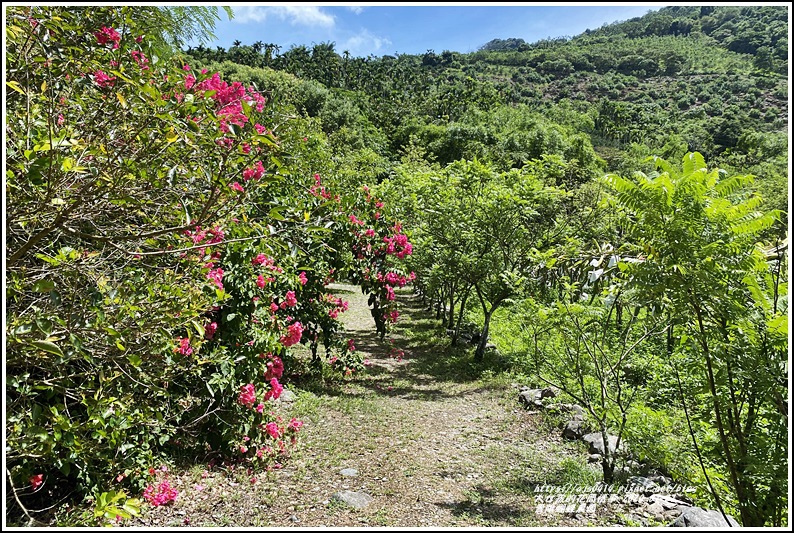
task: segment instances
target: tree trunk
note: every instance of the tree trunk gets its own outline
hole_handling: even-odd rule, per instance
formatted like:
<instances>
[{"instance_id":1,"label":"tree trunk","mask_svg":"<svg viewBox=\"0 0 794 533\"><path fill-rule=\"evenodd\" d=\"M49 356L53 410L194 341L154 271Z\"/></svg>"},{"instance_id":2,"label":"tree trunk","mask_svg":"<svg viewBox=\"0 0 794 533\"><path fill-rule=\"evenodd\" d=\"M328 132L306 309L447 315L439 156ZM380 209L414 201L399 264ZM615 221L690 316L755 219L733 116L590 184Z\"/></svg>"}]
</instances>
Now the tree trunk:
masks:
<instances>
[{"instance_id":1,"label":"tree trunk","mask_svg":"<svg viewBox=\"0 0 794 533\"><path fill-rule=\"evenodd\" d=\"M449 300L448 321L447 328L450 329L454 328L454 296L455 296L454 292L450 287Z\"/></svg>"},{"instance_id":2,"label":"tree trunk","mask_svg":"<svg viewBox=\"0 0 794 533\"><path fill-rule=\"evenodd\" d=\"M485 313L484 324L481 335L480 340L475 353L474 360L477 364L483 361L485 348L487 344L491 317L495 308L492 308L491 310Z\"/></svg>"},{"instance_id":3,"label":"tree trunk","mask_svg":"<svg viewBox=\"0 0 794 533\"><path fill-rule=\"evenodd\" d=\"M467 289L464 293L460 304L457 322L454 329L452 340L452 344L453 346L457 344L460 333L460 331L462 320L468 295L469 295L470 289Z\"/></svg>"}]
</instances>

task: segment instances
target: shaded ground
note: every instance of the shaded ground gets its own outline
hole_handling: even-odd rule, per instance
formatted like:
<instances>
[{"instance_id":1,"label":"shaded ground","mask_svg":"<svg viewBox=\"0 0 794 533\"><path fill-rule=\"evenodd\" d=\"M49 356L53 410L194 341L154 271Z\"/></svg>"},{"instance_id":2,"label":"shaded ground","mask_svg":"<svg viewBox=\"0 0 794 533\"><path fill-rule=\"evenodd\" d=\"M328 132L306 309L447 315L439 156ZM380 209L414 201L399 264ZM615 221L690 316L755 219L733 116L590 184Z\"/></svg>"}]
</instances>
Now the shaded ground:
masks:
<instances>
[{"instance_id":1,"label":"shaded ground","mask_svg":"<svg viewBox=\"0 0 794 533\"><path fill-rule=\"evenodd\" d=\"M600 517L536 516L533 490L537 484L597 481L596 471L585 463L581 444L564 441L534 413L518 407L516 385L503 375L472 367L470 352L449 349L439 325L406 290L398 294L403 313L391 336L380 342L364 296L356 286L336 285L331 287L351 305L343 316L348 334L371 364L367 372L335 385L314 384L308 391L287 384L297 395L295 402L283 405L286 415L304 419L301 444L284 469L258 476L254 483L247 471L213 471L201 464L171 478L181 493L173 505L149 509L129 525L146 526L318 527L373 526L434 527L492 526L595 526ZM365 492L374 498L365 509L355 510L331 499L333 494L343 490ZM389 356L393 346L405 350L403 361ZM346 477L339 473L344 467L358 470L358 476Z\"/></svg>"}]
</instances>

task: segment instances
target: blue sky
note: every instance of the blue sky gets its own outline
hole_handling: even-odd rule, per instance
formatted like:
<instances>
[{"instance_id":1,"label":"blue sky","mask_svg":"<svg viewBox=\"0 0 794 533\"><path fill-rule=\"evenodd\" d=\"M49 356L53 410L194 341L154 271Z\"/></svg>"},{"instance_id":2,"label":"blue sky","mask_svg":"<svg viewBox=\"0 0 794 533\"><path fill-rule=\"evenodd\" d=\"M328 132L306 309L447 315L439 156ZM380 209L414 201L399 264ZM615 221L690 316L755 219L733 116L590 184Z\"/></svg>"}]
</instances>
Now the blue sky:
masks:
<instances>
[{"instance_id":1,"label":"blue sky","mask_svg":"<svg viewBox=\"0 0 794 533\"><path fill-rule=\"evenodd\" d=\"M218 39L204 45L212 47L220 46L228 49L236 39L247 45L258 41L280 45L282 53L293 45L334 42L337 53L347 50L353 56L396 54L421 54L430 49L438 53L447 50L465 53L474 51L492 39L521 38L530 43L549 37L574 36L588 29L595 29L604 24L640 16L666 5L657 3L612 4L602 3L556 4L519 2L490 4L480 3L363 3L348 2L326 3L242 3L231 4L236 16L230 21L223 11L214 31Z\"/></svg>"}]
</instances>

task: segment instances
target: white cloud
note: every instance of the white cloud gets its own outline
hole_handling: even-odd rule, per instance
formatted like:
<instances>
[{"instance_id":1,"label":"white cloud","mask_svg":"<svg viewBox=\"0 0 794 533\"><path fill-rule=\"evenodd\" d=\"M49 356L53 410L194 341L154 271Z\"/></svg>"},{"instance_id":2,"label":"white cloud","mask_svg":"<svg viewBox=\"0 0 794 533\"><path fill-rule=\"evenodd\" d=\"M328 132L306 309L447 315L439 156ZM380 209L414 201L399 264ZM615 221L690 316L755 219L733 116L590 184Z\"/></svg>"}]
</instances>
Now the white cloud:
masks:
<instances>
[{"instance_id":1,"label":"white cloud","mask_svg":"<svg viewBox=\"0 0 794 533\"><path fill-rule=\"evenodd\" d=\"M234 8L234 16L233 21L239 23L258 22L262 22L271 16L288 22L292 25L297 25L327 27L332 27L336 24L334 17L324 12L317 6L287 5L289 6L242 6Z\"/></svg>"},{"instance_id":2,"label":"white cloud","mask_svg":"<svg viewBox=\"0 0 794 533\"><path fill-rule=\"evenodd\" d=\"M367 56L371 54L379 55L376 53L380 51L385 47L392 44L390 40L386 38L382 38L372 34L366 30L362 30L360 33L351 37L336 47L337 52L348 50L354 56Z\"/></svg>"},{"instance_id":3,"label":"white cloud","mask_svg":"<svg viewBox=\"0 0 794 533\"><path fill-rule=\"evenodd\" d=\"M346 8L352 12L357 15L364 11L364 7L362 6L354 5L356 6L346 6Z\"/></svg>"}]
</instances>

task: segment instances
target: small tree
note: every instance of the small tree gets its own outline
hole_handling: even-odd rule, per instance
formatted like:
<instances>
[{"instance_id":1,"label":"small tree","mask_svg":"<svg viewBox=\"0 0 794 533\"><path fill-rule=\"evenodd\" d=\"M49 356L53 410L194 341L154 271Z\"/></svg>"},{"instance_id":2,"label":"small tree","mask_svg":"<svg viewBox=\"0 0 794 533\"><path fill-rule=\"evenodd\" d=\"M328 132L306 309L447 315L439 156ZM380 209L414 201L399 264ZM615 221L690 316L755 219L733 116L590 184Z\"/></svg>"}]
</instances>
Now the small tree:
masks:
<instances>
[{"instance_id":1,"label":"small tree","mask_svg":"<svg viewBox=\"0 0 794 533\"><path fill-rule=\"evenodd\" d=\"M779 211L763 212L761 198L746 187L752 183L752 176L728 176L720 169L708 169L700 153L688 153L680 169L654 157L657 170L649 175L638 172L630 179L611 174L605 179L615 192L615 208L626 214L621 228L632 254L643 257L642 261L620 263L642 305L663 305L675 324L671 340L688 360L688 370L699 373L703 388L709 392L710 404L699 406L705 422L717 428L720 447L715 457L725 467L744 526L761 526L770 521L779 526L785 502L787 439L786 383L788 371L786 359L787 347L786 283L782 276L782 258L778 258L772 274L758 237L780 217Z\"/></svg>"}]
</instances>

